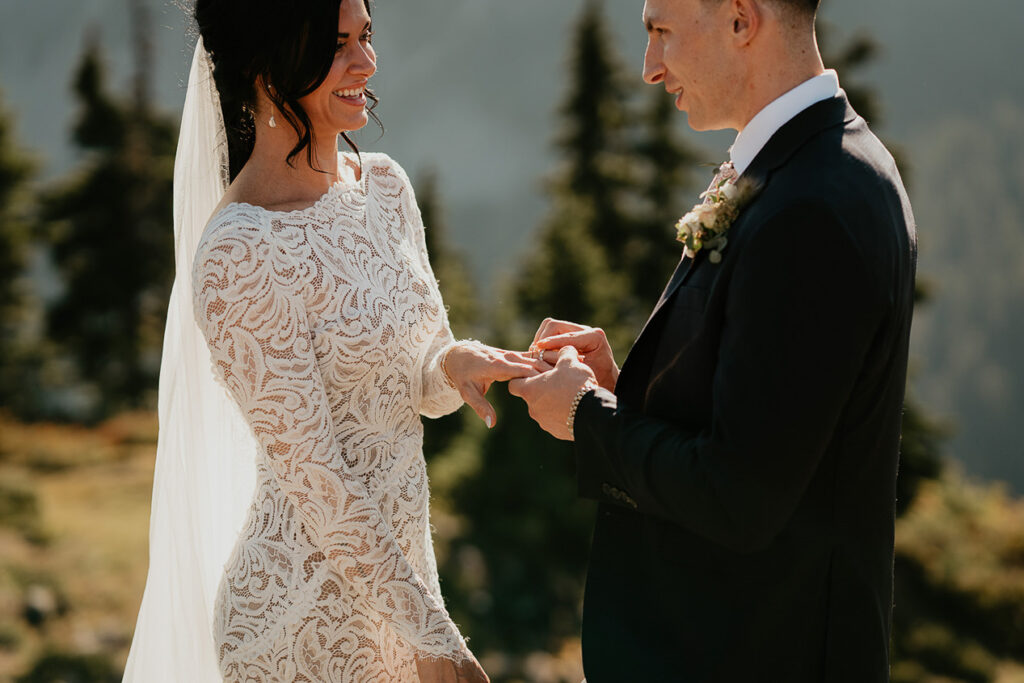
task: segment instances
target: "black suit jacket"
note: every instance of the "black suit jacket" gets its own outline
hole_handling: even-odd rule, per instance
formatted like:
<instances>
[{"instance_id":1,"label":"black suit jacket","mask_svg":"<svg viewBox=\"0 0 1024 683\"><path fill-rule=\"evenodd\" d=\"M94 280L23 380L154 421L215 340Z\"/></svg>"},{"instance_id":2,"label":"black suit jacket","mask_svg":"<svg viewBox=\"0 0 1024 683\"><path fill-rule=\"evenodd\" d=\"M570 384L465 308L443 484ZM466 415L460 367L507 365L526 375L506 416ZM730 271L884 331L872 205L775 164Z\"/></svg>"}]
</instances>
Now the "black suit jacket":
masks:
<instances>
[{"instance_id":1,"label":"black suit jacket","mask_svg":"<svg viewBox=\"0 0 1024 683\"><path fill-rule=\"evenodd\" d=\"M623 366L614 394L600 389L584 396L575 419L575 437L580 494L600 501L584 602L583 657L588 683L619 681L862 682L887 681L892 598L895 486L916 270L916 237L910 205L892 157L841 95L804 110L775 134L743 175L760 181L762 190L734 223L720 264L711 263L705 252L683 259Z\"/></svg>"}]
</instances>

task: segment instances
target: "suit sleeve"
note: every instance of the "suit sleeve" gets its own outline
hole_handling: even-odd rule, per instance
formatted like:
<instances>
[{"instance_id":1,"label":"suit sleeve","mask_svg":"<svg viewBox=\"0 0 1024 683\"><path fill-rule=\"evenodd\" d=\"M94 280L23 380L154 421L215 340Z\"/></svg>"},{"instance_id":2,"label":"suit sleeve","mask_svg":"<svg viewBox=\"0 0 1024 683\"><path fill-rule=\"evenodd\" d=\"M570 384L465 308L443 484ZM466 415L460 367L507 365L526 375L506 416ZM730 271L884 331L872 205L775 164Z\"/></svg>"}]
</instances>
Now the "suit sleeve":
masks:
<instances>
[{"instance_id":1,"label":"suit sleeve","mask_svg":"<svg viewBox=\"0 0 1024 683\"><path fill-rule=\"evenodd\" d=\"M752 552L767 546L790 519L834 434L885 310L862 256L842 220L826 206L794 205L760 226L740 252L730 283L712 391L712 424L700 433L620 407L614 394L600 389L587 395L580 404L574 425L581 496L606 499L610 490L640 512L661 517L739 552Z\"/></svg>"}]
</instances>

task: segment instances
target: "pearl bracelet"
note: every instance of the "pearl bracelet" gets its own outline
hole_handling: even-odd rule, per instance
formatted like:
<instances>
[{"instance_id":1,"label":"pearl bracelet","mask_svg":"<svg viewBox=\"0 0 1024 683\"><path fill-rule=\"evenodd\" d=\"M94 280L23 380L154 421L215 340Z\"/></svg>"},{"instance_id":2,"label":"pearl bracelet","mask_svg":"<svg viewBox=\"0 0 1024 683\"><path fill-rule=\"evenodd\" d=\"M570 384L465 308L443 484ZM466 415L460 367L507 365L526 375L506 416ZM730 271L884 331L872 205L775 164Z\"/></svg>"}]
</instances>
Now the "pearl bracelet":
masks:
<instances>
[{"instance_id":1,"label":"pearl bracelet","mask_svg":"<svg viewBox=\"0 0 1024 683\"><path fill-rule=\"evenodd\" d=\"M576 413L580 402L584 396L590 391L596 388L596 386L592 381L588 380L575 396L571 404L569 414L566 422L570 434L574 434L574 425Z\"/></svg>"}]
</instances>

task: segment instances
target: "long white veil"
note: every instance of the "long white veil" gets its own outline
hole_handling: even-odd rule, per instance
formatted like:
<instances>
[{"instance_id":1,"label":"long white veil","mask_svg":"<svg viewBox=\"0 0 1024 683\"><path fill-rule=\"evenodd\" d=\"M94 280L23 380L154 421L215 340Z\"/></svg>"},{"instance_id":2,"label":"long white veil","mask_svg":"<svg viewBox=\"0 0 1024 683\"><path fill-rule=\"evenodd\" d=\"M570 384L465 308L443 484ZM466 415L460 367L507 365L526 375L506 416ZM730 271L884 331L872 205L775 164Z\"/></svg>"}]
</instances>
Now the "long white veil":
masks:
<instances>
[{"instance_id":1,"label":"long white veil","mask_svg":"<svg viewBox=\"0 0 1024 683\"><path fill-rule=\"evenodd\" d=\"M209 350L193 315L192 264L201 234L228 186L228 150L224 125L210 58L200 38L192 61L175 162L174 191L175 278L169 304L159 382L159 432L150 525L149 572L123 681L134 683L201 683L221 681L212 628L216 595L223 571L240 532L255 488L257 442L234 402L214 377Z\"/></svg>"}]
</instances>

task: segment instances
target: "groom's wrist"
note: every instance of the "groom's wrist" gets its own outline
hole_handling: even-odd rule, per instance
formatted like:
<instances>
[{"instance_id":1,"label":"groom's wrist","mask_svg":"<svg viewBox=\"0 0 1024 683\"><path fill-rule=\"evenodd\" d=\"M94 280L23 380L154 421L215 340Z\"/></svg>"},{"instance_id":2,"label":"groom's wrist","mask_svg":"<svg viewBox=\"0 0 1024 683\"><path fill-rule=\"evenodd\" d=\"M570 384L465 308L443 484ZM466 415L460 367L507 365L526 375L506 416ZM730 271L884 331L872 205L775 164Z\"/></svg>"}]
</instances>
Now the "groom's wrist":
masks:
<instances>
[{"instance_id":1,"label":"groom's wrist","mask_svg":"<svg viewBox=\"0 0 1024 683\"><path fill-rule=\"evenodd\" d=\"M571 403L569 412L566 423L568 428L569 434L574 437L575 421L580 403L587 394L598 388L598 384L592 380L588 379L575 395Z\"/></svg>"},{"instance_id":2,"label":"groom's wrist","mask_svg":"<svg viewBox=\"0 0 1024 683\"><path fill-rule=\"evenodd\" d=\"M574 427L574 452L576 463L577 493L582 497L601 501L605 499L601 485L614 480L614 476L608 462L609 452L616 442L614 421L618 400L614 393L607 391L603 386L584 394L577 409Z\"/></svg>"}]
</instances>

